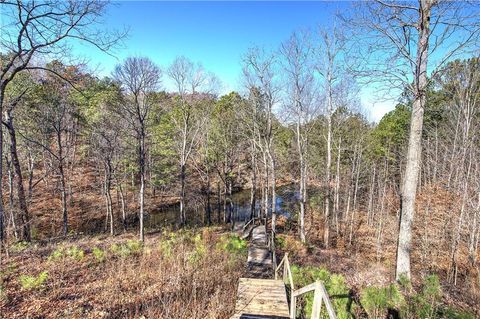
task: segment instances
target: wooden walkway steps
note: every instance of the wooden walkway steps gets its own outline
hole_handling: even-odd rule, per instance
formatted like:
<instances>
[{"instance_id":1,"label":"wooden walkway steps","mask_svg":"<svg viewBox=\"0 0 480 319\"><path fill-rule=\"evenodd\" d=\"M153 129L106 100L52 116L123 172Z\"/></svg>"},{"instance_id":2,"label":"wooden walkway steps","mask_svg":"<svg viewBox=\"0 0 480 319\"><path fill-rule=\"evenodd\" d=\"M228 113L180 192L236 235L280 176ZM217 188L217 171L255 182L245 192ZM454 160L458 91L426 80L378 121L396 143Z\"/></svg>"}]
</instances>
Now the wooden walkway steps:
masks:
<instances>
[{"instance_id":1,"label":"wooden walkway steps","mask_svg":"<svg viewBox=\"0 0 480 319\"><path fill-rule=\"evenodd\" d=\"M235 309L235 315L231 317L236 319L257 318L289 318L289 311L286 293L285 286L282 280L261 279L247 278L241 278L239 282L237 297L237 301Z\"/></svg>"},{"instance_id":2,"label":"wooden walkway steps","mask_svg":"<svg viewBox=\"0 0 480 319\"><path fill-rule=\"evenodd\" d=\"M250 278L240 278L237 293L235 312L231 319L289 319L294 319L296 315L296 304L299 297L307 293L314 293L311 319L320 319L320 313L323 303L330 319L337 319L325 288L321 282L317 281L305 287L295 290L293 279L287 254L286 253L278 266L274 268L265 224L255 226L255 219L251 219L244 227L236 227L236 231L243 238L250 238L247 263L247 274ZM283 274L279 280L279 270L283 268ZM287 299L287 288L289 292L290 300ZM276 233L272 232L272 237Z\"/></svg>"},{"instance_id":3,"label":"wooden walkway steps","mask_svg":"<svg viewBox=\"0 0 480 319\"><path fill-rule=\"evenodd\" d=\"M240 278L237 293L237 300L235 309L235 313L231 318L239 319L268 318L289 318L289 310L285 286L283 281L271 279L273 275L272 257L269 249L265 225L258 225L249 230L250 235L247 264L247 274L250 278Z\"/></svg>"},{"instance_id":4,"label":"wooden walkway steps","mask_svg":"<svg viewBox=\"0 0 480 319\"><path fill-rule=\"evenodd\" d=\"M251 238L249 247L248 251L247 268L247 273L250 278L272 278L273 273L272 258L270 250L269 250L266 232L266 229L264 225L260 225L253 228L251 234Z\"/></svg>"}]
</instances>

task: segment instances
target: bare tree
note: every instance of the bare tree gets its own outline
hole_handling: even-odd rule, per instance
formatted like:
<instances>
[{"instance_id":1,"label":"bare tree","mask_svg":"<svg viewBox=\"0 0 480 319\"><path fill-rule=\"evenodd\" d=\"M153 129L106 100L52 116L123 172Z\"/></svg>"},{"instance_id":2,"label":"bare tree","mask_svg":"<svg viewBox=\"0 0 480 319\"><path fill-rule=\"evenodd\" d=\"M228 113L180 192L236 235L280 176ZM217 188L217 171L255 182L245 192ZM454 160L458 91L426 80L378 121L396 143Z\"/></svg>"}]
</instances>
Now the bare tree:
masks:
<instances>
[{"instance_id":1,"label":"bare tree","mask_svg":"<svg viewBox=\"0 0 480 319\"><path fill-rule=\"evenodd\" d=\"M325 218L324 241L325 247L329 248L332 198L332 188L333 182L331 177L332 155L332 141L333 133L332 118L334 113L338 106L338 98L336 94L336 88L342 80L344 73L343 63L345 56L345 48L346 41L344 35L338 27L334 26L331 30L319 30L319 42L317 48L317 62L314 68L320 76L323 82L323 92L325 99L325 114L327 125L327 135L326 137L327 149L325 171L325 185L326 189L325 204Z\"/></svg>"},{"instance_id":2,"label":"bare tree","mask_svg":"<svg viewBox=\"0 0 480 319\"><path fill-rule=\"evenodd\" d=\"M401 192L401 212L397 252L396 275L397 279L404 275L411 278L410 259L412 232L412 225L415 209L415 203L421 159L423 121L427 87L430 81L447 61L466 52L476 46L478 48L480 33L479 6L474 2L465 2L430 0L419 0L415 2L391 1L377 0L361 3L352 21L351 28L360 32L360 37L352 37L356 42L352 48L363 60L368 59L358 70L359 75L367 76L370 81L382 81L381 87L397 94L407 89L413 97L413 105L406 163Z\"/></svg>"},{"instance_id":3,"label":"bare tree","mask_svg":"<svg viewBox=\"0 0 480 319\"><path fill-rule=\"evenodd\" d=\"M12 221L14 221L13 206L13 181L16 181L17 194L18 198L20 212L18 219L20 230L20 237L22 240L29 241L31 240L30 231L30 218L27 204L26 195L23 182L23 176L21 170L21 166L18 154L17 141L17 133L14 124L14 119L13 112L26 90L9 103L5 111L5 119L0 126L4 125L7 129L10 137L10 151L11 165L13 169L9 172L10 186L10 206L12 210Z\"/></svg>"},{"instance_id":4,"label":"bare tree","mask_svg":"<svg viewBox=\"0 0 480 319\"><path fill-rule=\"evenodd\" d=\"M261 152L263 157L265 178L264 183L264 216L267 216L269 209L269 183L271 186L271 200L272 230L275 231L276 221L276 160L274 150L274 134L273 127L275 119L274 114L274 107L277 103L279 98L279 87L277 82L278 72L277 74L278 61L275 54L268 53L259 48L251 48L243 58L244 67L243 71L248 89L253 93L254 103L259 111L258 113L261 124L257 126L258 141L257 145Z\"/></svg>"},{"instance_id":5,"label":"bare tree","mask_svg":"<svg viewBox=\"0 0 480 319\"><path fill-rule=\"evenodd\" d=\"M312 61L313 55L313 49L311 42L310 36L307 32L300 33L294 32L289 39L280 46L280 53L283 59L282 64L286 79L285 92L286 90L285 106L294 125L294 129L298 154L299 176L299 204L300 208L299 221L299 228L300 238L302 242L306 242L305 229L305 216L307 196L308 144L309 131L312 126L311 122L316 114L316 108L314 102L314 78Z\"/></svg>"},{"instance_id":6,"label":"bare tree","mask_svg":"<svg viewBox=\"0 0 480 319\"><path fill-rule=\"evenodd\" d=\"M200 90L204 89L208 92L214 82L214 77L206 72L200 64L195 65L192 61L182 56L176 58L167 70L168 75L174 82L180 100L175 104L173 113L171 117L174 124L177 138L177 148L179 152L180 180L181 184L180 197L180 219L182 224L186 224L186 209L185 205L186 187L186 174L187 164L193 152L198 145L200 140L199 138L203 125L207 118L203 116L197 116L195 105L198 102Z\"/></svg>"},{"instance_id":7,"label":"bare tree","mask_svg":"<svg viewBox=\"0 0 480 319\"><path fill-rule=\"evenodd\" d=\"M121 110L125 117L129 122L130 126L134 133L137 142L138 156L138 165L140 181L139 198L139 214L140 240L144 241L144 204L146 156L146 137L148 133L147 119L150 111L155 100L155 93L158 89L160 84L161 72L159 68L150 59L142 57L129 57L121 64L116 66L113 75L114 79L120 84L125 94L125 100L122 106Z\"/></svg>"}]
</instances>

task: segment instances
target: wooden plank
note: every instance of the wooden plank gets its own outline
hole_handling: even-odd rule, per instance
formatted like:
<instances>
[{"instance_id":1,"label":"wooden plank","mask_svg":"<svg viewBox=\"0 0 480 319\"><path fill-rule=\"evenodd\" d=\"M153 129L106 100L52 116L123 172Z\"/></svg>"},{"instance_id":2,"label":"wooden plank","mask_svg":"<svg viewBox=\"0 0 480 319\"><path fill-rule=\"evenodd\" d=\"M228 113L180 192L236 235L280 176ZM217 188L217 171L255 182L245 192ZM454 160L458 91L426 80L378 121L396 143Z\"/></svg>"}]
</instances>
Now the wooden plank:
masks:
<instances>
[{"instance_id":1,"label":"wooden plank","mask_svg":"<svg viewBox=\"0 0 480 319\"><path fill-rule=\"evenodd\" d=\"M237 303L235 309L235 315L231 318L240 318L247 315L252 315L275 316L281 318L289 318L289 312L286 293L284 284L282 280L262 279L240 278L237 296Z\"/></svg>"}]
</instances>

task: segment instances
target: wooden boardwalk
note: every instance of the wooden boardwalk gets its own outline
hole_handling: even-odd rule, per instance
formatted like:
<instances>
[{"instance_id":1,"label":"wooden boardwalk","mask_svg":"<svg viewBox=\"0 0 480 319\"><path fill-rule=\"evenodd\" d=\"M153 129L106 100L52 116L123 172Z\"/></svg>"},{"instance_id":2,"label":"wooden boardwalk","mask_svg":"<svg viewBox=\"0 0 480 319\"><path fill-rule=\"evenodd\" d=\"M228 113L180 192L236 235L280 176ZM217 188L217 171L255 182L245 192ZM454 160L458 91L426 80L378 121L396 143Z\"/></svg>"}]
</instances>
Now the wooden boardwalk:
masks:
<instances>
[{"instance_id":1,"label":"wooden boardwalk","mask_svg":"<svg viewBox=\"0 0 480 319\"><path fill-rule=\"evenodd\" d=\"M336 315L323 283L319 280L301 288L295 290L288 254L284 255L278 266L273 270L272 256L267 238L266 225L255 226L255 218L242 227L233 227L243 239L251 237L249 246L247 264L247 274L250 278L240 278L238 287L235 312L231 319L258 319L262 318L279 319L295 318L297 301L300 296L309 293L313 293L313 299L311 319L320 319L323 304L329 319L336 319ZM280 269L283 269L283 276L279 275ZM288 288L290 300L287 299L287 287ZM284 283L288 281L288 286ZM283 279L278 280L279 276Z\"/></svg>"},{"instance_id":2,"label":"wooden boardwalk","mask_svg":"<svg viewBox=\"0 0 480 319\"><path fill-rule=\"evenodd\" d=\"M284 282L281 280L263 279L245 278L241 278L239 282L235 311L235 315L230 318L240 319L255 318L289 318L289 310Z\"/></svg>"},{"instance_id":3,"label":"wooden boardwalk","mask_svg":"<svg viewBox=\"0 0 480 319\"><path fill-rule=\"evenodd\" d=\"M248 253L247 266L247 274L250 278L240 278L238 287L235 313L231 318L239 319L274 318L289 318L289 310L285 286L283 280L277 280L271 279L273 276L273 270L271 253L268 247L268 244L265 225L259 225L248 231L251 235Z\"/></svg>"}]
</instances>

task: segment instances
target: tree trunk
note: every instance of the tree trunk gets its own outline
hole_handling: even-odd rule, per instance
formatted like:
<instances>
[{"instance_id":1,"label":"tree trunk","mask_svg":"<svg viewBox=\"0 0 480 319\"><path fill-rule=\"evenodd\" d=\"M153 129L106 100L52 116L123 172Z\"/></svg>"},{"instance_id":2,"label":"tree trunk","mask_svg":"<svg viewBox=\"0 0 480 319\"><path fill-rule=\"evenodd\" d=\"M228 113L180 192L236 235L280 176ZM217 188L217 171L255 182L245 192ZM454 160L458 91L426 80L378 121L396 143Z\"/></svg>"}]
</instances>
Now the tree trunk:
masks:
<instances>
[{"instance_id":1,"label":"tree trunk","mask_svg":"<svg viewBox=\"0 0 480 319\"><path fill-rule=\"evenodd\" d=\"M7 169L8 167L8 172L9 200L9 207L11 224L14 232L14 236L18 241L19 234L18 236L18 231L15 220L14 201L14 174L13 170L12 163L13 162L9 161L7 156L5 156L6 164Z\"/></svg>"},{"instance_id":2,"label":"tree trunk","mask_svg":"<svg viewBox=\"0 0 480 319\"><path fill-rule=\"evenodd\" d=\"M330 200L331 194L331 160L332 154L331 156L332 132L332 127L331 110L333 109L332 102L333 104L332 98L329 93L329 98L328 107L329 109L327 117L327 151L326 168L325 166L326 174L326 179L325 177L326 185L325 208L325 221L324 240L325 248L329 248L330 228L330 206L331 198Z\"/></svg>"},{"instance_id":3,"label":"tree trunk","mask_svg":"<svg viewBox=\"0 0 480 319\"><path fill-rule=\"evenodd\" d=\"M0 254L2 249L4 241L4 228L5 214L3 202L3 145L3 126L1 123L3 112L3 101L4 97L5 87L2 85L0 88Z\"/></svg>"},{"instance_id":4,"label":"tree trunk","mask_svg":"<svg viewBox=\"0 0 480 319\"><path fill-rule=\"evenodd\" d=\"M297 144L299 155L300 176L299 185L299 199L300 213L299 217L300 237L302 243L306 243L305 224L305 218L306 196L306 166L304 158L304 151L301 139L300 124L301 126L300 119L300 114L297 123L296 131L297 135Z\"/></svg>"},{"instance_id":5,"label":"tree trunk","mask_svg":"<svg viewBox=\"0 0 480 319\"><path fill-rule=\"evenodd\" d=\"M145 130L143 121L141 124L140 141L139 153L140 179L139 203L140 204L139 217L139 237L142 242L144 241L144 204L145 182Z\"/></svg>"},{"instance_id":6,"label":"tree trunk","mask_svg":"<svg viewBox=\"0 0 480 319\"><path fill-rule=\"evenodd\" d=\"M211 196L210 191L211 193L210 187L211 189L210 175L208 171L207 172L207 177L206 198L206 206L207 224L210 225L211 225Z\"/></svg>"},{"instance_id":7,"label":"tree trunk","mask_svg":"<svg viewBox=\"0 0 480 319\"><path fill-rule=\"evenodd\" d=\"M264 216L262 217L266 218L268 217L269 207L269 167L268 162L266 157L266 153L265 151L263 155L264 163L264 173L265 171L264 179L265 177L264 186L264 199L263 197L264 203Z\"/></svg>"},{"instance_id":8,"label":"tree trunk","mask_svg":"<svg viewBox=\"0 0 480 319\"><path fill-rule=\"evenodd\" d=\"M217 223L220 224L221 220L221 196L220 183L221 182L217 181Z\"/></svg>"},{"instance_id":9,"label":"tree trunk","mask_svg":"<svg viewBox=\"0 0 480 319\"><path fill-rule=\"evenodd\" d=\"M273 157L274 156L271 156L272 178L272 219L271 223L272 231L275 232L276 230L276 220L277 216L276 211L276 203L277 199L276 188L276 182L275 161Z\"/></svg>"},{"instance_id":10,"label":"tree trunk","mask_svg":"<svg viewBox=\"0 0 480 319\"><path fill-rule=\"evenodd\" d=\"M57 129L57 136L58 158L58 168L60 176L61 188L62 216L63 214L63 235L67 237L68 231L68 222L67 199L67 188L65 175L64 171L63 148L61 137L61 133L60 129Z\"/></svg>"},{"instance_id":11,"label":"tree trunk","mask_svg":"<svg viewBox=\"0 0 480 319\"><path fill-rule=\"evenodd\" d=\"M252 184L250 198L250 219L254 218L255 217L256 207L256 188L257 180L256 169L257 171L256 162L256 151L255 144L256 143L252 142L252 147L251 162L252 166L251 171L252 177L251 175Z\"/></svg>"},{"instance_id":12,"label":"tree trunk","mask_svg":"<svg viewBox=\"0 0 480 319\"><path fill-rule=\"evenodd\" d=\"M185 204L185 184L186 170L186 166L184 162L182 161L180 169L181 188L180 197L180 213L181 223L184 227L186 223Z\"/></svg>"},{"instance_id":13,"label":"tree trunk","mask_svg":"<svg viewBox=\"0 0 480 319\"><path fill-rule=\"evenodd\" d=\"M125 197L123 191L123 189L121 183L118 183L118 179L117 181L119 194L120 195L121 205L122 219L122 223L124 231L126 231L127 227L126 218L126 208Z\"/></svg>"},{"instance_id":14,"label":"tree trunk","mask_svg":"<svg viewBox=\"0 0 480 319\"><path fill-rule=\"evenodd\" d=\"M341 144L342 140L340 135L339 139L337 159L336 168L335 184L334 193L335 191L334 198L334 206L335 224L337 236L339 236L340 230L339 206L340 198L340 188L339 190L340 184L340 171L341 149Z\"/></svg>"},{"instance_id":15,"label":"tree trunk","mask_svg":"<svg viewBox=\"0 0 480 319\"><path fill-rule=\"evenodd\" d=\"M34 167L34 160L32 154L31 156L31 152L29 152L28 161L28 191L27 200L29 205L31 201L33 196L33 187Z\"/></svg>"},{"instance_id":16,"label":"tree trunk","mask_svg":"<svg viewBox=\"0 0 480 319\"><path fill-rule=\"evenodd\" d=\"M27 241L31 241L29 214L28 209L23 182L23 178L20 163L18 157L16 138L16 133L13 124L13 118L9 110L5 114L5 123L9 133L10 137L10 148L12 163L14 168L17 184L17 194L19 203L20 215L20 236L22 240Z\"/></svg>"},{"instance_id":17,"label":"tree trunk","mask_svg":"<svg viewBox=\"0 0 480 319\"><path fill-rule=\"evenodd\" d=\"M407 159L401 199L401 211L396 264L396 275L397 281L402 275L411 278L410 262L411 242L411 229L414 216L416 195L421 157L421 144L424 108L426 101L427 75L427 65L430 27L429 25L432 4L430 0L421 0L421 4L418 30L418 43L416 63L417 67L414 81L415 87L415 99L413 103Z\"/></svg>"},{"instance_id":18,"label":"tree trunk","mask_svg":"<svg viewBox=\"0 0 480 319\"><path fill-rule=\"evenodd\" d=\"M106 160L104 164L105 166L104 170L105 174L105 183L104 181L105 187L106 209L106 218L108 222L106 224L106 229L108 224L110 227L110 235L113 236L114 234L114 230L113 209L112 204L111 189L112 171L112 167L110 161Z\"/></svg>"}]
</instances>

